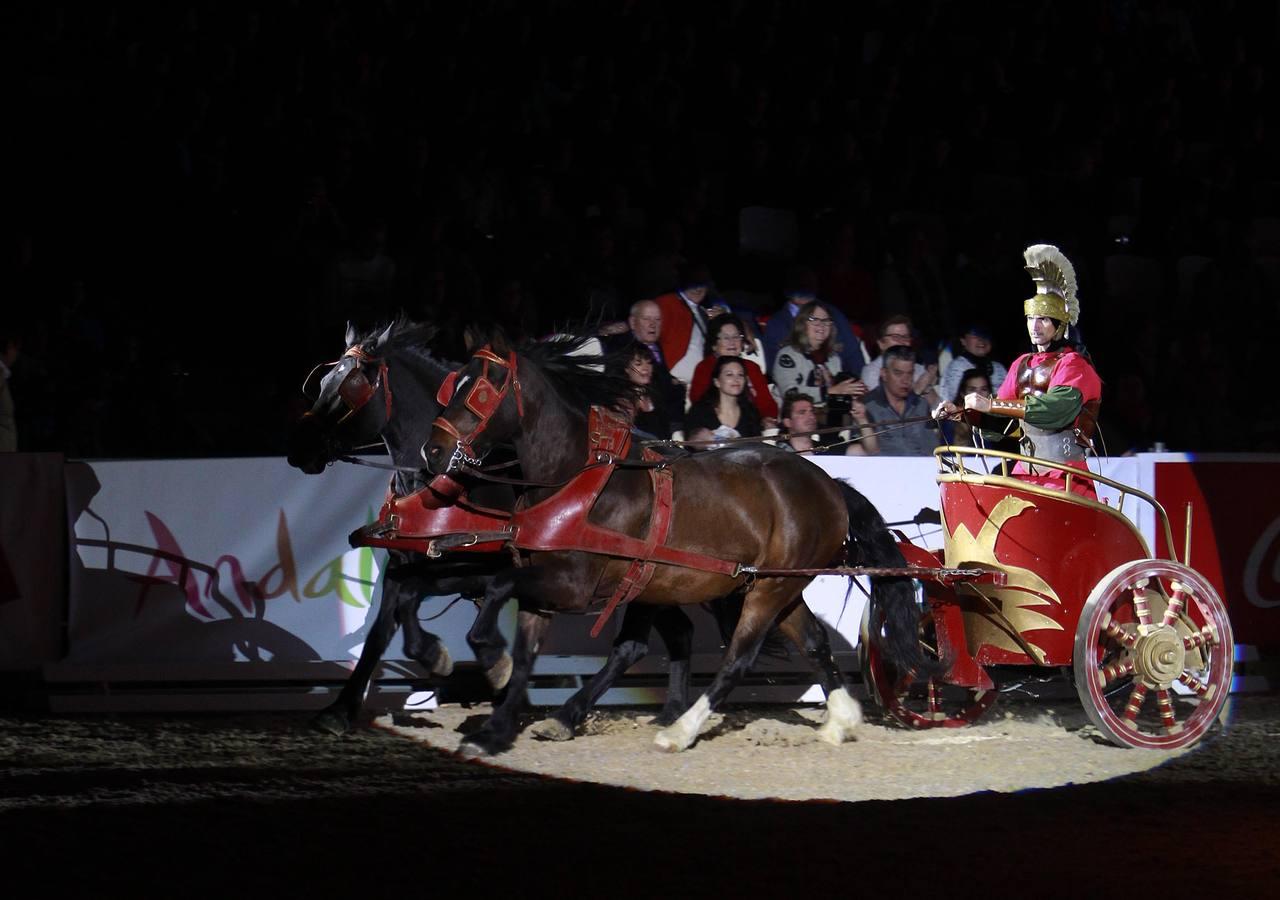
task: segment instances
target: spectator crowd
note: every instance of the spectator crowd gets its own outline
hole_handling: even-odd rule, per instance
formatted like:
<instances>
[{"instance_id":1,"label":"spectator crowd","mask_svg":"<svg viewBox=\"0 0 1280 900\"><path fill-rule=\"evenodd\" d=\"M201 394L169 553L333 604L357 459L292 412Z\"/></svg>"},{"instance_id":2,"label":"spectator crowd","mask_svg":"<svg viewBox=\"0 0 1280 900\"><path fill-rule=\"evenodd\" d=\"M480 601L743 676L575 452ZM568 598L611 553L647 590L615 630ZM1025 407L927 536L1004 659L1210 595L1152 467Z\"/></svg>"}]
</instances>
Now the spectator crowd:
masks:
<instances>
[{"instance_id":1,"label":"spectator crowd","mask_svg":"<svg viewBox=\"0 0 1280 900\"><path fill-rule=\"evenodd\" d=\"M185 3L161 8L23 1L9 11L15 108L4 141L9 161L0 382L17 449L91 457L279 454L302 405L298 382L314 365L337 355L347 320L369 329L399 312L437 325L436 353L460 360L467 329L499 327L516 340L583 326L644 346L631 369L651 387L642 427L801 431L838 420L853 436L867 424L906 418L974 383L994 390L1026 343L1021 302L1033 292L1020 255L1030 243L1055 243L1077 266L1082 334L1104 383L1101 429L1106 452L1280 450L1280 414L1245 391L1271 368L1266 347L1280 322L1280 103L1276 103L1280 15L1275 5L1194 0L960 3L676 2L672 0L479 0L472 2ZM852 445L862 452L921 452L904 430Z\"/></svg>"}]
</instances>

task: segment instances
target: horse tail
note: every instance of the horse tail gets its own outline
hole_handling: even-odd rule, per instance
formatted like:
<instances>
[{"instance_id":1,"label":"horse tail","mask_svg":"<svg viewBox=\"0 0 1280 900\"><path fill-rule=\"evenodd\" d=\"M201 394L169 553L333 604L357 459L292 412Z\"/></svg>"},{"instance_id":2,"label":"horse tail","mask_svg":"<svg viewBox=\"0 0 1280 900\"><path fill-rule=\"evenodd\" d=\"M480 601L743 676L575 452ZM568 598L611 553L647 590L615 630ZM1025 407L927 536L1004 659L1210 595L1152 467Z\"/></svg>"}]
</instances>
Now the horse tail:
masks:
<instances>
[{"instance_id":1,"label":"horse tail","mask_svg":"<svg viewBox=\"0 0 1280 900\"><path fill-rule=\"evenodd\" d=\"M878 641L887 658L901 671L914 670L923 677L939 674L940 668L937 662L926 658L920 646L918 631L921 612L916 603L916 593L911 579L903 577L872 577L870 600L871 639ZM849 564L882 567L906 567L906 561L877 509L861 494L846 482L836 479L848 510L849 544Z\"/></svg>"}]
</instances>

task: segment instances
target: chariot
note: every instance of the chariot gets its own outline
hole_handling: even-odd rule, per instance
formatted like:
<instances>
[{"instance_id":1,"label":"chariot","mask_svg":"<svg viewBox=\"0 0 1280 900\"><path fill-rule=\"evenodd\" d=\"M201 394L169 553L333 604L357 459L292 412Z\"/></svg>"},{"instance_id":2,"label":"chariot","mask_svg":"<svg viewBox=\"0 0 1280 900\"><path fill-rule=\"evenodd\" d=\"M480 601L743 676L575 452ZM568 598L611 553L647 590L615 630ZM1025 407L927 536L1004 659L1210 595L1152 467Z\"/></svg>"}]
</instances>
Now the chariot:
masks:
<instances>
[{"instance_id":1,"label":"chariot","mask_svg":"<svg viewBox=\"0 0 1280 900\"><path fill-rule=\"evenodd\" d=\"M1141 533L1124 513L1126 504L1147 504L1167 547L1174 548L1168 515L1153 497L1098 474L1001 451L949 446L936 450L945 547L930 552L897 535L907 563L921 568L916 580L922 648L943 667L941 676L923 679L897 670L881 656L864 616L861 658L868 694L892 717L913 728L965 727L990 709L1003 687L1025 681L1027 670L1068 670L1089 719L1106 739L1121 746L1174 749L1196 743L1223 714L1233 674L1234 646L1227 610L1211 583L1183 560L1155 558ZM1065 470L1067 491L1036 486L1007 474L1014 463ZM1116 506L1071 493L1071 482L1086 478L1119 494ZM981 571L979 578L939 579L932 573L960 569Z\"/></svg>"},{"instance_id":2,"label":"chariot","mask_svg":"<svg viewBox=\"0 0 1280 900\"><path fill-rule=\"evenodd\" d=\"M889 535L875 508L849 484L829 485L797 457L743 448L672 457L633 451L629 422L607 412L608 403L581 410L582 391L598 391L616 404L630 385L603 377L575 357L576 342L537 345L524 352L529 377L518 376L519 354L480 349L467 368L441 378L435 399L442 412L421 454L435 478L404 496L390 493L376 522L351 535L354 544L390 548L434 560L462 551L498 551L504 582L485 577L485 600L468 642L499 653L495 613L512 594L542 611L598 612L594 636L616 608L657 603L678 606L736 594L766 606L738 619L742 659L785 608L804 616L786 627L812 660L831 656L824 636L809 612L793 604L801 579L823 574L871 577L872 587L861 643L864 682L872 698L897 720L915 728L956 727L976 721L1004 691L1040 674L1069 670L1086 713L1103 737L1122 746L1175 749L1197 742L1222 716L1231 686L1235 648L1226 609L1210 582L1183 560L1155 558L1124 507L1146 505L1171 554L1174 544L1167 513L1153 497L1101 475L1058 463L982 448L944 447L936 451L945 547L935 552ZM329 379L342 403L331 403L344 422L387 383L386 363L355 347L349 370ZM473 505L454 474L533 488L509 509ZM526 481L495 476L483 466L488 450L503 440L513 441ZM660 737L670 750L689 746L711 701L692 707ZM604 670L583 692L580 714L628 664L616 646ZM1062 471L1065 490L1042 486L1009 474L1012 466ZM834 660L818 666L828 696L851 708ZM728 656L715 687L721 700L745 667ZM1072 492L1081 479L1111 489L1114 506ZM505 712L497 750L510 745L515 705ZM838 712L833 742L844 740L856 717ZM591 516L607 492L616 522ZM643 633L632 643L642 648L655 607L637 618ZM552 567L529 567L515 554L540 554ZM685 709L682 685L675 686L671 714ZM688 619L671 636L687 651ZM359 367L366 362L381 366L372 382ZM356 373L367 388L342 394ZM738 529L719 528L730 514L740 516ZM785 497L826 498L800 507ZM687 680L687 656L671 671ZM551 419L532 414L543 407L556 412ZM711 514L693 525L672 522ZM525 680L535 654L525 653ZM726 503L725 482L738 488ZM488 671L511 672L493 660ZM818 548L810 535L831 538ZM541 615L524 617L544 629ZM773 477L772 493L759 487Z\"/></svg>"}]
</instances>

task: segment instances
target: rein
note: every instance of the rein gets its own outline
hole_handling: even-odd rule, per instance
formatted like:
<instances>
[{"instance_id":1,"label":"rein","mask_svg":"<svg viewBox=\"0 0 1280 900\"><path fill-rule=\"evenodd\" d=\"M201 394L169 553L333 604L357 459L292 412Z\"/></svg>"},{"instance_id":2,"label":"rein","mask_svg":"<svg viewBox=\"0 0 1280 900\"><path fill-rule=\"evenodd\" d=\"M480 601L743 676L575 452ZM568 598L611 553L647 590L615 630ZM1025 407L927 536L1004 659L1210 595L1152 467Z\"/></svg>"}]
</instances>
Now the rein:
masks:
<instances>
[{"instance_id":1,"label":"rein","mask_svg":"<svg viewBox=\"0 0 1280 900\"><path fill-rule=\"evenodd\" d=\"M424 471L421 467L405 466L376 462L357 457L346 455L335 456L336 461L385 470L420 474ZM510 479L502 479L495 476L488 476L479 470L470 470L466 473L487 480L511 484L534 484L530 482L522 482ZM517 459L507 462L494 465L488 468L494 470L511 468L519 464Z\"/></svg>"},{"instance_id":2,"label":"rein","mask_svg":"<svg viewBox=\"0 0 1280 900\"><path fill-rule=\"evenodd\" d=\"M404 466L400 466L392 464L376 462L357 457L345 455L335 456L335 461L384 470L418 474L422 471L419 467Z\"/></svg>"},{"instance_id":3,"label":"rein","mask_svg":"<svg viewBox=\"0 0 1280 900\"><path fill-rule=\"evenodd\" d=\"M786 441L793 435L789 432L768 436L757 436L698 441L682 440L648 440L640 443L644 447L673 446L699 448L714 447L775 441ZM831 447L858 442L867 437L875 437L923 422L935 421L932 415L907 418L848 440L824 446ZM848 430L851 426L831 426L806 432L807 435L839 433Z\"/></svg>"},{"instance_id":4,"label":"rein","mask_svg":"<svg viewBox=\"0 0 1280 900\"><path fill-rule=\"evenodd\" d=\"M610 454L601 452L597 461L584 466L562 481L556 482L544 482L522 479L506 478L489 474L487 471L464 464L457 470L462 474L493 483L517 486L541 488L557 488L564 487L583 473L595 469L608 466L620 468L647 469L662 469L669 465L669 460L656 461L620 459ZM493 469L509 467L515 463L508 463L490 467Z\"/></svg>"}]
</instances>

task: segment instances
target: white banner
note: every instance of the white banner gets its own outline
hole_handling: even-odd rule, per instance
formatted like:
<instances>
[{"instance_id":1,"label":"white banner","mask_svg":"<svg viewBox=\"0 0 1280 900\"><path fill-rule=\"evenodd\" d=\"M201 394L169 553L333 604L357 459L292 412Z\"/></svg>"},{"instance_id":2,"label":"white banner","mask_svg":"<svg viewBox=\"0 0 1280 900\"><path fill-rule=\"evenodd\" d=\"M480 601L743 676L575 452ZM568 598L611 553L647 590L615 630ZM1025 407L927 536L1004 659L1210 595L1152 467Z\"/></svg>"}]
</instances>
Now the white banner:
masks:
<instances>
[{"instance_id":1,"label":"white banner","mask_svg":"<svg viewBox=\"0 0 1280 900\"><path fill-rule=\"evenodd\" d=\"M386 472L340 464L317 476L302 475L280 459L78 462L67 466L67 506L75 537L70 570L69 664L177 664L203 666L250 661L286 663L357 659L366 622L377 603L384 552L349 548L347 534L375 516L386 489ZM923 510L937 510L936 468L931 458L818 458L813 460L834 476L847 479L872 501L888 523L912 523ZM833 648L847 651L855 645L865 596L845 579L822 577L805 591L806 601L837 633ZM608 652L611 629L597 640L588 637L592 617L561 617L554 625L539 672L557 671L556 657L601 656ZM425 620L447 608L449 598L435 598L423 605L424 628L443 637L456 660L472 659L463 637L475 614L470 603L458 603L438 618ZM719 637L708 616L694 609L698 653L719 653ZM943 544L938 525L895 525L918 545L932 549ZM1102 470L1121 481L1136 484L1138 460L1110 460ZM397 638L386 656L404 658Z\"/></svg>"},{"instance_id":2,"label":"white banner","mask_svg":"<svg viewBox=\"0 0 1280 900\"><path fill-rule=\"evenodd\" d=\"M319 476L306 476L277 458L83 463L67 466L68 506L74 532L70 592L70 663L188 663L254 661L296 662L351 659L354 637L372 604L383 553L349 548L346 535L375 516L387 483L386 471L340 465Z\"/></svg>"}]
</instances>

